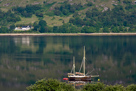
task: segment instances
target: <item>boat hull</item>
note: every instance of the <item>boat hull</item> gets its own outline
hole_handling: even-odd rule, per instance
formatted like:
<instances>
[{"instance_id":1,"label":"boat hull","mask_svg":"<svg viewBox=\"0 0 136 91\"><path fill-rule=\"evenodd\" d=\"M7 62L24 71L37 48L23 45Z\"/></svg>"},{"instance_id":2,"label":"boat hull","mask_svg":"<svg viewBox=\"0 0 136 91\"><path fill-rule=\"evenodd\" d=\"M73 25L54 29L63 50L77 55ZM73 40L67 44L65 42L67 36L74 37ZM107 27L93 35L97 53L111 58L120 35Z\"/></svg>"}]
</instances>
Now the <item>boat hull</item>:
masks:
<instances>
[{"instance_id":1,"label":"boat hull","mask_svg":"<svg viewBox=\"0 0 136 91\"><path fill-rule=\"evenodd\" d=\"M69 77L69 81L90 81L91 79L91 77Z\"/></svg>"}]
</instances>

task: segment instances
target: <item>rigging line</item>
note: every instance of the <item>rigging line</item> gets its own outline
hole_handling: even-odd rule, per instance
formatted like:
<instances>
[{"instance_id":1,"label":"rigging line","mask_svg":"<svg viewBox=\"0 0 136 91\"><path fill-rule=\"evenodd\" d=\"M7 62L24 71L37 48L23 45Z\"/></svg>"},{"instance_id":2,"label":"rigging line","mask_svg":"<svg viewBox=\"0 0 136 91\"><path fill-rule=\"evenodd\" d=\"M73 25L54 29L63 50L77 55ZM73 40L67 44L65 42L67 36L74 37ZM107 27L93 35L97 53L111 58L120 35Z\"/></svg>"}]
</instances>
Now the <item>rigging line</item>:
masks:
<instances>
[{"instance_id":1,"label":"rigging line","mask_svg":"<svg viewBox=\"0 0 136 91\"><path fill-rule=\"evenodd\" d=\"M83 58L82 61L79 71L80 72L83 65Z\"/></svg>"},{"instance_id":2,"label":"rigging line","mask_svg":"<svg viewBox=\"0 0 136 91\"><path fill-rule=\"evenodd\" d=\"M85 57L85 61L87 62L88 61Z\"/></svg>"},{"instance_id":3,"label":"rigging line","mask_svg":"<svg viewBox=\"0 0 136 91\"><path fill-rule=\"evenodd\" d=\"M72 66L71 72L72 74L73 68Z\"/></svg>"},{"instance_id":4,"label":"rigging line","mask_svg":"<svg viewBox=\"0 0 136 91\"><path fill-rule=\"evenodd\" d=\"M93 72L94 71L94 67L92 71L87 73L86 75L87 75Z\"/></svg>"},{"instance_id":5,"label":"rigging line","mask_svg":"<svg viewBox=\"0 0 136 91\"><path fill-rule=\"evenodd\" d=\"M79 71L80 72L83 65L83 58L82 61ZM85 60L87 60L86 57Z\"/></svg>"}]
</instances>

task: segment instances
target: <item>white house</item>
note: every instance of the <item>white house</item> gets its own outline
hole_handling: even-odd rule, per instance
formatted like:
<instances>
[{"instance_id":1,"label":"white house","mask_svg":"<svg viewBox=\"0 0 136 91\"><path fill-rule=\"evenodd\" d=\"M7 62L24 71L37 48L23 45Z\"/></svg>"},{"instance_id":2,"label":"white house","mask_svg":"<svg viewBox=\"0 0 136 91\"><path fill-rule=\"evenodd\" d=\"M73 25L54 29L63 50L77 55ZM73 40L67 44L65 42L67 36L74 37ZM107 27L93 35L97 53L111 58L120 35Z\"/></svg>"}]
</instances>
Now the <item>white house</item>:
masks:
<instances>
[{"instance_id":1,"label":"white house","mask_svg":"<svg viewBox=\"0 0 136 91\"><path fill-rule=\"evenodd\" d=\"M26 30L30 30L32 28L29 26L24 26L22 27L16 27L15 30L20 30L25 31Z\"/></svg>"}]
</instances>

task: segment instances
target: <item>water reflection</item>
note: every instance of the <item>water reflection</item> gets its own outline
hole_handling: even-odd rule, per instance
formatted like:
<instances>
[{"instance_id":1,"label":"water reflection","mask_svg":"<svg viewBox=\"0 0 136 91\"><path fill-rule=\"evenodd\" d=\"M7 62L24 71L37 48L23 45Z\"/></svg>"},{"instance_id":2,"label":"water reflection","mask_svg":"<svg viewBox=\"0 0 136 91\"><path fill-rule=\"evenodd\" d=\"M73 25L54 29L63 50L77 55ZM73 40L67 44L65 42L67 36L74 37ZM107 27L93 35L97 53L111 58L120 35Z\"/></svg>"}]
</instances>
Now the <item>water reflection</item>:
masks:
<instances>
[{"instance_id":1,"label":"water reflection","mask_svg":"<svg viewBox=\"0 0 136 91\"><path fill-rule=\"evenodd\" d=\"M80 89L85 85L88 84L95 84L100 81L95 80L91 80L89 81L68 81L67 83L73 86L75 87L73 88Z\"/></svg>"},{"instance_id":2,"label":"water reflection","mask_svg":"<svg viewBox=\"0 0 136 91\"><path fill-rule=\"evenodd\" d=\"M8 91L13 89L13 91L21 90L24 91L25 87L31 85L29 84L33 84L36 80L44 78L54 78L60 80L64 77L66 77L68 72L70 72L72 64L72 57L75 56L76 65L76 69L77 71L80 67L81 61L83 53L82 48L83 50L83 46L86 46L86 59L87 57L86 66L86 72L91 71L94 67L95 71L94 70L92 74L99 74L100 76L101 82L103 82L107 84L114 84L118 83L126 85L129 84L136 83L136 70L135 72L136 66L136 36L111 36L113 37L107 36L94 37L92 36L53 36L55 37L49 36L30 36L2 37L1 35L0 40L0 87L2 91Z\"/></svg>"},{"instance_id":3,"label":"water reflection","mask_svg":"<svg viewBox=\"0 0 136 91\"><path fill-rule=\"evenodd\" d=\"M69 84L73 86L75 87L73 88L79 89L83 87L85 85L89 83L91 83L91 81L68 81L68 85Z\"/></svg>"},{"instance_id":4,"label":"water reflection","mask_svg":"<svg viewBox=\"0 0 136 91\"><path fill-rule=\"evenodd\" d=\"M28 46L30 45L30 37L28 36L24 36L20 38L17 37L13 38L16 45L19 44L25 45Z\"/></svg>"}]
</instances>

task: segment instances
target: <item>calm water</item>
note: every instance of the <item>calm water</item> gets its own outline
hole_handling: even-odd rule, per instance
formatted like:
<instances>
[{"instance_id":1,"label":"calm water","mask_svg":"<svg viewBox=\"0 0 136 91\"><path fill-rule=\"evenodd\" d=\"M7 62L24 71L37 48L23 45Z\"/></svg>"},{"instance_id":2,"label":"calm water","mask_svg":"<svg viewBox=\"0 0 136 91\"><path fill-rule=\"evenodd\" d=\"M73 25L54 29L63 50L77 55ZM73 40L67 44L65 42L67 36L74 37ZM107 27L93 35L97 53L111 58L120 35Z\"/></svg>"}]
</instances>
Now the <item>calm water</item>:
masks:
<instances>
[{"instance_id":1,"label":"calm water","mask_svg":"<svg viewBox=\"0 0 136 91\"><path fill-rule=\"evenodd\" d=\"M76 62L76 70L78 71L80 67L80 64L82 60L83 52L83 47L85 44L86 48L86 72L91 71L94 69L96 70L91 73L94 74L99 74L100 76L101 82L103 82L106 84L123 84L125 85L135 83L136 85L136 36L111 36L113 37L105 36L101 37L99 36L93 37L95 36L20 36L8 37L10 36L2 37L1 35L0 40L0 87L1 91L24 91L25 88L36 81L43 78L54 78L60 80L62 80L63 77L67 77L67 73L71 71L72 65L72 60L73 56L75 56Z\"/></svg>"}]
</instances>

